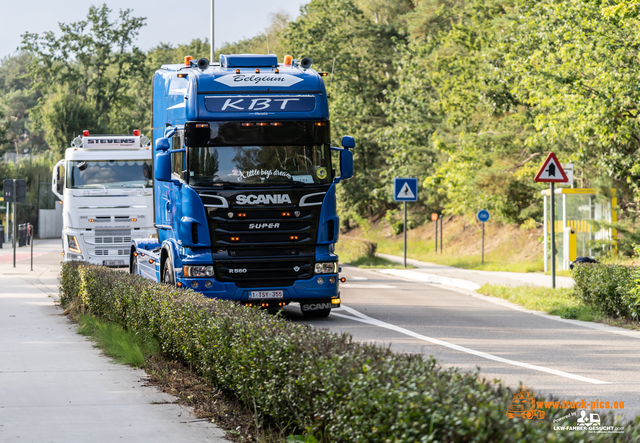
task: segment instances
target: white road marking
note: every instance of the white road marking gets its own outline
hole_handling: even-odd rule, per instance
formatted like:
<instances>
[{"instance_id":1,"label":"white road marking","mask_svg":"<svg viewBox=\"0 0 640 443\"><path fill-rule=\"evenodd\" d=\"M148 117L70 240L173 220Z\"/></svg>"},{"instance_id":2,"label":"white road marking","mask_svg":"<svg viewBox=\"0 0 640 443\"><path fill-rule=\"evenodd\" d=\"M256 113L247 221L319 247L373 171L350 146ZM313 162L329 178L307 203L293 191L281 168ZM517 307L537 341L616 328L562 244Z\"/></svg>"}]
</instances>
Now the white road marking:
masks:
<instances>
[{"instance_id":1,"label":"white road marking","mask_svg":"<svg viewBox=\"0 0 640 443\"><path fill-rule=\"evenodd\" d=\"M383 274L390 275L415 281L418 281L430 284L440 284L474 291L482 287L479 284L465 280L447 277L415 271L395 269L380 269L375 271Z\"/></svg>"},{"instance_id":2,"label":"white road marking","mask_svg":"<svg viewBox=\"0 0 640 443\"><path fill-rule=\"evenodd\" d=\"M368 280L368 278L364 277L354 276L350 276L352 277L348 277L348 280L354 280L359 281L364 280Z\"/></svg>"},{"instance_id":3,"label":"white road marking","mask_svg":"<svg viewBox=\"0 0 640 443\"><path fill-rule=\"evenodd\" d=\"M603 381L585 377L561 371L544 367L521 362L507 359L483 352L450 343L444 341L419 334L404 328L393 325L367 316L342 304L340 308L334 309L331 315L364 323L388 329L425 341L435 344L490 360L508 364L551 374L567 378L594 384L610 384L610 382ZM340 310L344 310L353 316L336 313Z\"/></svg>"},{"instance_id":4,"label":"white road marking","mask_svg":"<svg viewBox=\"0 0 640 443\"><path fill-rule=\"evenodd\" d=\"M379 284L359 284L341 283L339 288L360 289L389 289L396 288L396 286L387 285Z\"/></svg>"}]
</instances>

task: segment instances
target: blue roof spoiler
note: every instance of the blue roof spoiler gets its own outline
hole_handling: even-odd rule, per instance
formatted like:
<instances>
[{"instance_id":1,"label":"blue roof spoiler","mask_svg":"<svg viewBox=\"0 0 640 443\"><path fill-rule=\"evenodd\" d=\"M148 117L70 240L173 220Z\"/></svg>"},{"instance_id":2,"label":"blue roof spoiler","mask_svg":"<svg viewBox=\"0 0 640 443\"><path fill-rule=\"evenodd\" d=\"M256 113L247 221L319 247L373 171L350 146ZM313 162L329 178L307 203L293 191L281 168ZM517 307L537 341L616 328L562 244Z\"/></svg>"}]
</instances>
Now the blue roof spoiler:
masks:
<instances>
[{"instance_id":1,"label":"blue roof spoiler","mask_svg":"<svg viewBox=\"0 0 640 443\"><path fill-rule=\"evenodd\" d=\"M242 54L227 55L221 54L219 59L221 67L234 68L244 68L277 67L278 63L277 56L275 55Z\"/></svg>"}]
</instances>

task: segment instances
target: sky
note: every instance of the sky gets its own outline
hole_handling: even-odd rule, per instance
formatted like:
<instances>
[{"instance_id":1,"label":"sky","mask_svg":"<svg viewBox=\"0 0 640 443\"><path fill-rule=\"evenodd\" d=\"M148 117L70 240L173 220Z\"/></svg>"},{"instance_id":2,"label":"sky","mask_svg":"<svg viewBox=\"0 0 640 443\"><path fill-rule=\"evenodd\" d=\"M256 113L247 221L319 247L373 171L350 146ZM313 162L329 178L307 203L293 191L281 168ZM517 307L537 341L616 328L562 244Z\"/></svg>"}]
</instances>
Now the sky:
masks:
<instances>
[{"instance_id":1,"label":"sky","mask_svg":"<svg viewBox=\"0 0 640 443\"><path fill-rule=\"evenodd\" d=\"M47 31L59 31L58 22L69 23L85 19L90 6L105 3L116 13L120 9L132 8L134 16L147 17L146 25L142 28L136 44L141 50L148 50L161 42L175 44L189 43L194 38L208 39L210 31L210 0L107 0L99 2L76 0L29 0L3 1L0 11L0 59L15 52L21 41L21 35L27 32L41 34ZM269 24L270 14L284 9L294 20L299 14L300 7L311 0L215 0L215 45L218 49L223 42L233 42L260 34Z\"/></svg>"}]
</instances>

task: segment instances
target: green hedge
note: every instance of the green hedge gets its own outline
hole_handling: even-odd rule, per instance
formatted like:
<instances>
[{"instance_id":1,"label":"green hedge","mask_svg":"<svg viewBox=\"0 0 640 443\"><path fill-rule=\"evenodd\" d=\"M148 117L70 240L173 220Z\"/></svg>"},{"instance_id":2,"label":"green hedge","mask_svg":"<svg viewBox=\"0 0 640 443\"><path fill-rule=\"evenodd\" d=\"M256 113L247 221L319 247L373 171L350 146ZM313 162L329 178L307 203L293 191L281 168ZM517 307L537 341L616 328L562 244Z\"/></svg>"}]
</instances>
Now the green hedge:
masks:
<instances>
[{"instance_id":1,"label":"green hedge","mask_svg":"<svg viewBox=\"0 0 640 443\"><path fill-rule=\"evenodd\" d=\"M627 318L636 320L640 319L640 298L638 290L638 271L637 267L618 265L590 264L586 263L574 265L573 275L575 283L574 288L576 295L588 306L610 317L617 318Z\"/></svg>"},{"instance_id":2,"label":"green hedge","mask_svg":"<svg viewBox=\"0 0 640 443\"><path fill-rule=\"evenodd\" d=\"M151 336L158 340L165 356L181 361L212 381L220 388L237 397L267 420L278 424L291 433L309 433L324 442L442 442L543 441L609 441L612 436L553 430L553 419L567 415L567 410L550 411L544 420L507 419L506 412L513 392L499 385L493 385L482 380L478 376L440 367L433 359L425 360L420 356L393 353L388 349L354 342L350 337L287 321L254 308L247 308L231 302L204 299L200 294L171 287L109 269L68 262L63 264L61 279L61 298L64 305L87 311L146 337ZM627 432L619 437L622 441L638 441L640 428L627 423Z\"/></svg>"}]
</instances>

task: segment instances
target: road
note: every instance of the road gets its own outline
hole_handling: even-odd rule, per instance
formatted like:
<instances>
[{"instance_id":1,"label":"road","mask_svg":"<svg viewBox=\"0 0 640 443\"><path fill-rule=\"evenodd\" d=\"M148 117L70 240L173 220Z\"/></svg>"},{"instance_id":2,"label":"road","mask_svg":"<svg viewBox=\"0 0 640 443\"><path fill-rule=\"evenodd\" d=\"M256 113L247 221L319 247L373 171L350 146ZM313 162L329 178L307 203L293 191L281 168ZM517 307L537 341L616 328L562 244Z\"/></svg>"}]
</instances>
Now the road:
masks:
<instances>
[{"instance_id":1,"label":"road","mask_svg":"<svg viewBox=\"0 0 640 443\"><path fill-rule=\"evenodd\" d=\"M612 401L624 401L625 408L619 412L630 418L640 414L640 357L638 350L640 343L640 332L622 330L574 321L560 320L508 307L505 301L490 302L488 297L470 295L471 291L447 289L443 286L409 281L370 270L343 267L347 282L341 285L342 308L333 311L330 317L323 319L305 320L295 305L285 307L285 314L295 321L304 322L339 333L349 332L355 339L391 347L394 351L434 356L444 367L455 366L464 371L472 371L479 367L481 376L489 380L498 380L515 388L520 383L541 393L569 401L578 399Z\"/></svg>"}]
</instances>

